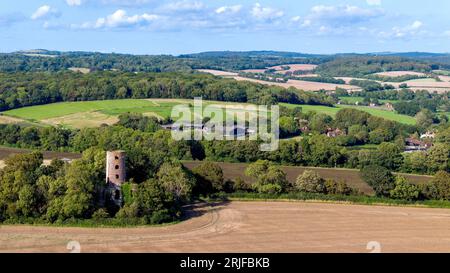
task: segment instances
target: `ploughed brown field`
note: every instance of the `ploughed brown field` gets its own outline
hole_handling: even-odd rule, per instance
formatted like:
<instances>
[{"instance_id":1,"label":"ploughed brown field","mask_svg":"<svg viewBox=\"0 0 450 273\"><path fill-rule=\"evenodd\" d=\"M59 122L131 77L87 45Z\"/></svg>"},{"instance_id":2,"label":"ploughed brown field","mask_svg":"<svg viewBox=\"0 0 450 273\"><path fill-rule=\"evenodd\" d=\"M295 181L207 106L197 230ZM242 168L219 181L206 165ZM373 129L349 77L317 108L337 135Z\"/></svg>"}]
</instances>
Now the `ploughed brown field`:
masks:
<instances>
[{"instance_id":1,"label":"ploughed brown field","mask_svg":"<svg viewBox=\"0 0 450 273\"><path fill-rule=\"evenodd\" d=\"M382 252L450 252L450 210L441 209L388 207L319 203L295 202L231 202L216 205L212 207L198 207L193 210L198 213L180 224L157 227L115 228L72 228L17 226L0 226L0 252L69 252L66 245L73 240L80 244L80 252L181 252L189 253L204 252L220 252L224 253L245 252L263 253L270 252L282 253L293 252L305 253L324 252L371 252L367 244L379 245Z\"/></svg>"},{"instance_id":2,"label":"ploughed brown field","mask_svg":"<svg viewBox=\"0 0 450 273\"><path fill-rule=\"evenodd\" d=\"M346 169L318 168L310 167L284 166L281 168L286 172L288 181L291 183L295 182L297 177L302 174L306 170L311 170L316 172L325 179L333 179L339 181L345 180L348 185L366 194L371 195L374 193L371 187L361 179L358 170ZM241 163L216 163L222 168L225 179L233 180L240 176L245 181L254 182L253 178L245 176L245 170L249 164ZM432 178L431 176L427 176L406 174L400 174L407 178L411 183L418 184L428 183ZM192 169L202 163L200 162L186 162L182 164L189 169Z\"/></svg>"}]
</instances>

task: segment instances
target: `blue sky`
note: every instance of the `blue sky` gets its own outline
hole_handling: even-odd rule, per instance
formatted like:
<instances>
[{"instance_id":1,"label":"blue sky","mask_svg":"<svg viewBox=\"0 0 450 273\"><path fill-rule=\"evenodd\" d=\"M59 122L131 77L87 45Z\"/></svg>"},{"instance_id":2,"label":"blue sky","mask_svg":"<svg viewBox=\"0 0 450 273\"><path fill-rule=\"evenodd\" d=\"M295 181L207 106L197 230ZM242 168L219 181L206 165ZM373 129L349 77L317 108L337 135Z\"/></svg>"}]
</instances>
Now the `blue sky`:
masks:
<instances>
[{"instance_id":1,"label":"blue sky","mask_svg":"<svg viewBox=\"0 0 450 273\"><path fill-rule=\"evenodd\" d=\"M275 50L316 53L406 51L450 52L450 1L446 0L313 0L309 1L289 0L267 1L199 0L7 0L1 0L0 5L0 52L39 48L54 50L94 51L142 54L175 54L221 50Z\"/></svg>"}]
</instances>

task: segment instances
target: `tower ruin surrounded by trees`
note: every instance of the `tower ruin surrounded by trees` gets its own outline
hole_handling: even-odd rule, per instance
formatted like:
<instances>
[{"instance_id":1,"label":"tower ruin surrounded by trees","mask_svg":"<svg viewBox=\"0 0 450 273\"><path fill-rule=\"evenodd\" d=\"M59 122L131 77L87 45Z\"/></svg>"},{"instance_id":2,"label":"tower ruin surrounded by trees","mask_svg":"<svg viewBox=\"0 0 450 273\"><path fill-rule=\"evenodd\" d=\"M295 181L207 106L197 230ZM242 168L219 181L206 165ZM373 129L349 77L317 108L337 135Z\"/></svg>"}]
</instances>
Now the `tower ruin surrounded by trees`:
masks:
<instances>
[{"instance_id":1,"label":"tower ruin surrounded by trees","mask_svg":"<svg viewBox=\"0 0 450 273\"><path fill-rule=\"evenodd\" d=\"M108 151L106 158L106 177L107 191L108 195L115 204L121 207L122 203L122 194L121 187L126 181L126 164L125 166L126 155L125 151Z\"/></svg>"}]
</instances>

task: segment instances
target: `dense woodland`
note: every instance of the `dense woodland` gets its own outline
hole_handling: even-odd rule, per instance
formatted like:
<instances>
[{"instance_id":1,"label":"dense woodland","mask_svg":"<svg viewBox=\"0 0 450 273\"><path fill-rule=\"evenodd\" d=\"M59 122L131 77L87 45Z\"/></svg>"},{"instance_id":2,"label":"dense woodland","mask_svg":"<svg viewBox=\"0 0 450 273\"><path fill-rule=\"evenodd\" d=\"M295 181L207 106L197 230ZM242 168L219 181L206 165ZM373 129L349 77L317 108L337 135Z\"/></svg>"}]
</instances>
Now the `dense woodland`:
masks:
<instances>
[{"instance_id":1,"label":"dense woodland","mask_svg":"<svg viewBox=\"0 0 450 273\"><path fill-rule=\"evenodd\" d=\"M429 72L434 69L438 69L439 65L433 64L423 61L418 61L407 58L397 57L368 57L360 56L358 57L340 57L319 66L316 70L316 72L322 75L329 76L364 77L365 75L387 71L406 71Z\"/></svg>"},{"instance_id":2,"label":"dense woodland","mask_svg":"<svg viewBox=\"0 0 450 273\"><path fill-rule=\"evenodd\" d=\"M449 151L449 126L447 122L440 125L436 142L428 154L422 153L420 158L413 154L403 154L405 139L417 130L416 126L409 126L375 117L364 112L352 109L342 109L334 119L324 114L309 113L304 115L300 109L296 110L282 109L280 124L281 135L288 136L300 131L295 119L305 119L309 121L311 131L301 140L281 141L279 150L274 152L261 152L259 148L260 141L173 141L170 136L170 131L161 130L159 125L160 121L137 114L124 114L117 125L78 130L73 130L51 127L39 128L14 125L0 125L0 144L43 150L80 152L94 147L106 150L124 149L131 155L136 154L148 153L145 160L139 160L137 165L130 156L130 172L135 169L139 171L143 169L154 170L159 165L150 166L154 160L163 161L170 158L194 160L208 159L218 161L241 162L253 162L259 159L265 159L283 164L307 166L361 168L373 164L381 165L392 171L400 171L427 174L433 174L438 170L450 171ZM329 127L341 128L348 134L332 138L323 135ZM375 144L379 145L377 150L353 150L352 145ZM142 166L143 162L148 165Z\"/></svg>"},{"instance_id":3,"label":"dense woodland","mask_svg":"<svg viewBox=\"0 0 450 273\"><path fill-rule=\"evenodd\" d=\"M438 114L440 113L450 112L450 93L445 93L441 94L435 93L430 93L426 91L413 91L406 88L398 90L386 89L374 91L363 90L362 92L355 92L351 94L344 90L337 90L336 95L342 98L351 97L364 98L360 105L368 105L372 103L380 106L382 100L394 101L393 105L395 110L400 114L412 116L416 116L421 110L426 109L434 113L433 119L448 119L444 114Z\"/></svg>"},{"instance_id":4,"label":"dense woodland","mask_svg":"<svg viewBox=\"0 0 450 273\"><path fill-rule=\"evenodd\" d=\"M5 72L44 71L55 72L75 67L87 68L94 71L113 70L128 72L187 72L201 68L225 70L236 70L262 68L289 63L296 63L300 62L304 63L319 64L331 58L329 57L303 54L275 52L267 52L241 53L225 52L219 53L182 55L178 57L166 55L155 56L145 55L109 54L82 52L59 52L39 51L41 57L30 56L24 52L9 54L0 54L0 71Z\"/></svg>"},{"instance_id":5,"label":"dense woodland","mask_svg":"<svg viewBox=\"0 0 450 273\"><path fill-rule=\"evenodd\" d=\"M440 199L450 200L449 184L450 158L450 127L442 128L432 149L427 153L402 154L404 128L397 124L374 118L366 113L351 109L345 109L333 120L319 114L309 117L319 131L329 122L347 129L350 135L340 138L331 138L315 133L300 140L282 141L277 152L261 152L257 141L173 141L169 131L161 130L157 120L135 114L124 114L117 125L76 131L59 128L22 128L16 125L0 125L2 144L45 150L83 151L83 158L70 164L56 160L49 166L42 166L42 154L37 153L14 156L6 161L6 167L0 171L0 222L15 223L77 223L78 219L90 219L96 223L105 223L118 225L131 224L155 224L179 219L182 214L181 206L200 196L223 192L255 192L261 194L281 194L289 192L340 195L360 195L357 191L348 187L345 181L324 180L315 173L307 172L300 176L294 185L288 183L284 172L271 162L294 165L361 168L363 177L378 195L405 200ZM125 202L122 207L102 201L102 189L104 181L105 151L123 149L127 154L127 174L129 182L122 187ZM243 162L256 162L247 168L247 175L256 178L256 183L251 185L241 180L225 181L220 167L208 162L192 171L185 170L178 160L205 160ZM405 178L392 175L391 171L398 171L437 174L432 183L420 188L409 183ZM348 138L358 141L373 141L380 144L376 150L348 150L342 145ZM285 109L281 129L290 129L289 121L302 111Z\"/></svg>"},{"instance_id":6,"label":"dense woodland","mask_svg":"<svg viewBox=\"0 0 450 273\"><path fill-rule=\"evenodd\" d=\"M44 151L66 151L83 153L83 158L69 164L55 159L50 166L43 166L43 157L40 152L12 157L6 161L6 167L0 171L0 223L78 223L79 219L115 225L164 223L181 219L183 206L203 196L213 196L221 192L255 194L312 194L338 196L360 196L359 192L347 186L346 181L329 181L312 172L304 172L293 185L288 183L280 164L303 166L361 169L362 178L373 188L377 196L410 201L421 200L450 200L450 124L443 112L449 111L448 94L431 94L427 92L413 92L405 88L398 90L370 79L367 74L393 70L405 70L425 72L444 67L441 63L429 61L440 56L426 56L414 59L410 56L321 56L274 52L224 52L174 56L137 56L114 54L43 52L54 57L33 57L20 54L0 54L0 111L27 106L56 102L135 98L188 98L200 97L210 100L272 104L284 102L300 105L292 108L281 107L280 127L282 140L276 152L260 152L261 141L174 141L170 136L171 132L160 128L165 121L130 113L120 115L118 124L78 130L56 127L41 127L0 124L0 145ZM313 93L221 78L193 72L197 68L236 70L302 62L320 65L315 72L320 73L319 81L330 81L331 76L365 77L354 84L363 87L363 92L351 93L339 89L333 94L322 92ZM301 104L333 106L342 97L361 96L365 104L377 103L381 100L395 100L394 107L396 112L416 117L417 125L406 125L376 117L355 109L342 109L334 117L321 113L302 111ZM106 150L124 150L127 154L127 170L128 182L123 186L124 204L120 208L103 200L101 196L104 183ZM245 173L257 181L251 185L242 180L226 181L219 166L209 161L241 162L252 163ZM404 153L405 139L411 137L419 138L419 134L430 130L438 132L428 152ZM434 175L431 184L419 187L411 184L403 177L392 173L399 172ZM179 160L201 160L205 163L191 171L184 168ZM86 74L67 71L71 67L90 68L93 72ZM338 127L343 133L330 138L325 133ZM372 145L372 150L363 145ZM302 139L288 139L298 136Z\"/></svg>"},{"instance_id":7,"label":"dense woodland","mask_svg":"<svg viewBox=\"0 0 450 273\"><path fill-rule=\"evenodd\" d=\"M316 55L286 52L266 51L240 52L209 52L176 56L164 55L145 55L112 54L84 52L64 52L40 50L31 52L40 56L30 56L28 52L21 52L5 54L0 54L0 72L6 72L45 71L56 72L75 67L87 68L93 71L114 70L129 72L188 72L194 69L213 69L234 71L248 69L262 69L277 65L303 63L320 65L316 71L323 76L338 76L361 77L369 74L386 71L403 70L422 72L429 72L434 69L445 69L450 68L450 56L446 54L431 55L427 54L396 54L376 56L370 54L366 55Z\"/></svg>"},{"instance_id":8,"label":"dense woodland","mask_svg":"<svg viewBox=\"0 0 450 273\"><path fill-rule=\"evenodd\" d=\"M210 75L186 73L140 73L100 72L85 74L70 72L46 73L0 73L0 111L27 106L45 104L64 101L82 101L133 98L187 98L202 97L206 100L241 102L248 102L260 104L273 104L277 102L286 102L298 104L312 104L331 105L335 102L328 96L300 91L295 89L287 90L283 88L247 82L240 82L230 79L224 79Z\"/></svg>"}]
</instances>

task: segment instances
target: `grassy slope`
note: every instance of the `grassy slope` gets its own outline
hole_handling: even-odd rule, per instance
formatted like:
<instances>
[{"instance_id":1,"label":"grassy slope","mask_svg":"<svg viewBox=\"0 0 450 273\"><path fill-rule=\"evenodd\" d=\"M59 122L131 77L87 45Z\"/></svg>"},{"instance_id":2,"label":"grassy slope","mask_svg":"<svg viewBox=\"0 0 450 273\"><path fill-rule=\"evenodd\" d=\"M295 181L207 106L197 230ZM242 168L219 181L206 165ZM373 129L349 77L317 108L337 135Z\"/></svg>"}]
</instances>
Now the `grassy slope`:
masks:
<instances>
[{"instance_id":1,"label":"grassy slope","mask_svg":"<svg viewBox=\"0 0 450 273\"><path fill-rule=\"evenodd\" d=\"M362 97L339 97L340 100L344 100L350 103L356 104L354 103L358 102L363 102L364 98ZM379 100L381 104L382 103L388 103L386 102L395 103L399 101L397 100Z\"/></svg>"},{"instance_id":2,"label":"grassy slope","mask_svg":"<svg viewBox=\"0 0 450 273\"><path fill-rule=\"evenodd\" d=\"M28 120L43 120L61 117L81 113L92 112L96 111L109 116L116 116L122 113L130 112L147 113L153 113L163 117L167 117L171 114L172 107L178 104L191 102L188 100L154 100L127 99L123 100L88 101L84 102L64 102L45 105L26 107L3 112L2 114ZM333 116L342 108L353 108L368 112L373 115L387 119L396 121L407 124L415 124L415 118L383 110L360 106L346 106L342 105L337 107L318 106L308 105L295 105L282 103L283 106L291 107L300 106L306 112L315 111ZM224 105L229 103L217 102L211 102L205 101L204 104L209 104L216 103Z\"/></svg>"},{"instance_id":3,"label":"grassy slope","mask_svg":"<svg viewBox=\"0 0 450 273\"><path fill-rule=\"evenodd\" d=\"M395 112L384 110L369 107L361 106L350 106L342 105L334 107L321 106L303 105L295 105L282 103L284 104L280 104L287 107L294 107L298 106L302 108L306 112L312 111L316 111L320 113L324 113L334 117L338 111L344 108L352 108L367 112L372 115L390 120L396 121L405 124L414 125L416 122L414 118L409 116L399 114Z\"/></svg>"},{"instance_id":4,"label":"grassy slope","mask_svg":"<svg viewBox=\"0 0 450 273\"><path fill-rule=\"evenodd\" d=\"M41 120L59 117L82 112L100 111L104 111L105 113L117 111L118 112L127 112L127 110L134 110L138 111L140 109L155 110L161 107L148 100L128 99L124 100L114 100L94 101L72 102L66 102L20 108L4 112L5 115L7 115L25 119Z\"/></svg>"},{"instance_id":5,"label":"grassy slope","mask_svg":"<svg viewBox=\"0 0 450 273\"><path fill-rule=\"evenodd\" d=\"M121 100L88 101L76 102L65 102L34 106L20 108L3 112L4 115L29 120L42 120L61 117L79 113L91 112L96 111L108 115L114 116L129 112L140 113L155 113L165 117L170 116L173 107L177 105L183 104L187 105L194 102L192 100L182 99L177 100L171 99L125 99ZM205 106L213 104L221 108L227 106L234 109L233 105L240 106L245 106L251 104L210 101L203 101L203 105Z\"/></svg>"}]
</instances>

